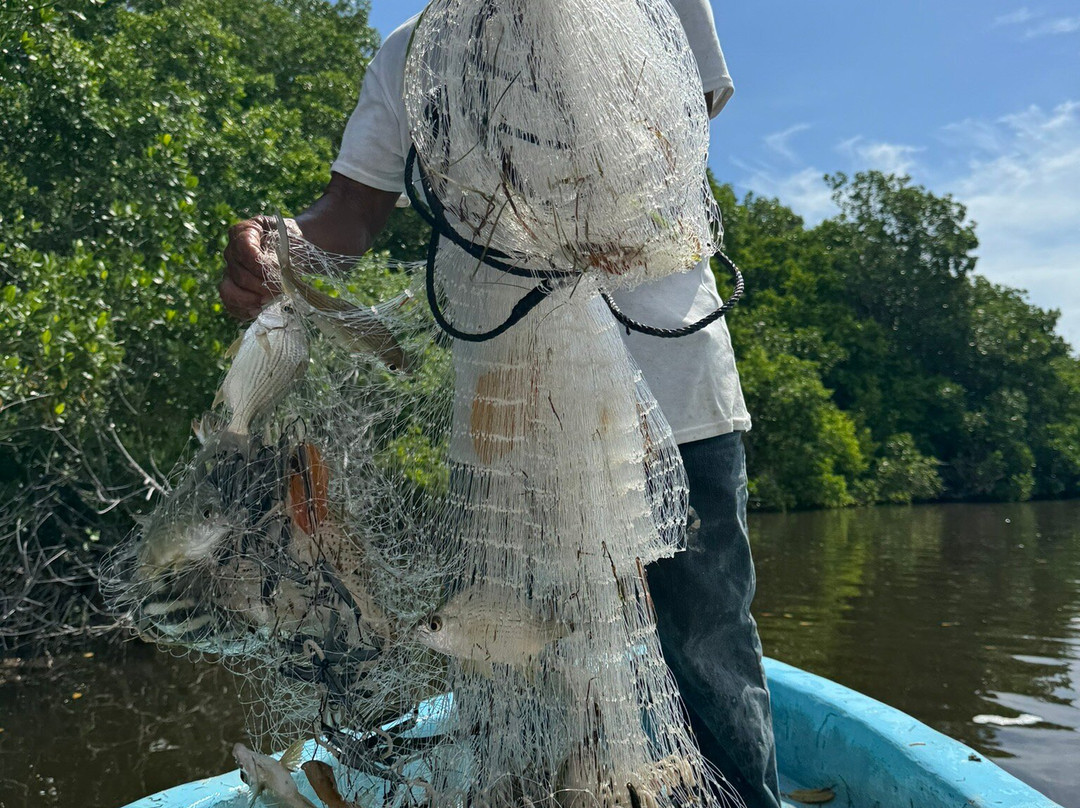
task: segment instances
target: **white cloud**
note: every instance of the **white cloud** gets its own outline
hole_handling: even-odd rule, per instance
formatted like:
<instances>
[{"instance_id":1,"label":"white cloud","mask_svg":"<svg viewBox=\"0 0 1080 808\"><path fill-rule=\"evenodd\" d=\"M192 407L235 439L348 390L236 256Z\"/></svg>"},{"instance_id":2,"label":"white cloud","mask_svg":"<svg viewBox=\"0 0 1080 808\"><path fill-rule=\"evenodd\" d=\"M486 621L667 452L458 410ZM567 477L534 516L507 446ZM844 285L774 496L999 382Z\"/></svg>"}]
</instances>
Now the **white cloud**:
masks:
<instances>
[{"instance_id":1,"label":"white cloud","mask_svg":"<svg viewBox=\"0 0 1080 808\"><path fill-rule=\"evenodd\" d=\"M745 174L738 183L760 196L777 198L801 216L811 226L837 212L831 197L831 192L822 179L825 172L809 166L792 173L779 171L768 165L752 166L737 160L731 160Z\"/></svg>"},{"instance_id":2,"label":"white cloud","mask_svg":"<svg viewBox=\"0 0 1080 808\"><path fill-rule=\"evenodd\" d=\"M1027 7L1023 7L1015 11L998 17L994 21L994 26L1017 25L1022 24L1036 18L1039 15L1031 11Z\"/></svg>"},{"instance_id":3,"label":"white cloud","mask_svg":"<svg viewBox=\"0 0 1080 808\"><path fill-rule=\"evenodd\" d=\"M1080 101L1069 101L1048 112L1036 106L989 124L996 132L997 149L987 149L988 140L980 133L988 124L979 122L970 127L978 134L971 140L966 170L959 176L933 184L951 192L967 205L970 217L978 223L980 272L993 280L1028 290L1033 303L1045 308L1062 309L1061 331L1075 348L1080 348Z\"/></svg>"},{"instance_id":4,"label":"white cloud","mask_svg":"<svg viewBox=\"0 0 1080 808\"><path fill-rule=\"evenodd\" d=\"M789 127L779 132L772 133L765 138L765 143L768 148L784 157L792 162L797 162L798 158L792 149L789 142L793 136L810 128L810 125L806 123L800 123Z\"/></svg>"},{"instance_id":5,"label":"white cloud","mask_svg":"<svg viewBox=\"0 0 1080 808\"><path fill-rule=\"evenodd\" d=\"M739 184L759 194L778 197L813 225L836 211L821 176L838 168L851 172L870 168L913 175L914 181L938 193L948 193L967 206L969 215L976 223L980 241L978 271L991 280L1028 291L1031 302L1043 308L1062 310L1059 330L1076 349L1080 349L1080 100L1065 102L1050 111L1036 106L996 120L965 120L945 127L934 145L933 164L951 167L934 170L914 157L925 149L909 145L870 141L862 137L849 138L836 146L844 164L821 169L813 165L784 170L768 165L735 164L744 172Z\"/></svg>"},{"instance_id":6,"label":"white cloud","mask_svg":"<svg viewBox=\"0 0 1080 808\"><path fill-rule=\"evenodd\" d=\"M1027 29L1024 34L1024 39L1030 39L1056 35L1065 35L1080 32L1080 16L1047 19ZM994 21L994 27L1007 26L1019 26L1042 18L1042 12L1032 12L1028 7L1023 7L1015 11L999 16Z\"/></svg>"},{"instance_id":7,"label":"white cloud","mask_svg":"<svg viewBox=\"0 0 1080 808\"><path fill-rule=\"evenodd\" d=\"M1053 35L1071 34L1080 31L1080 17L1066 17L1048 20L1032 28L1028 29L1025 33L1025 38L1029 39L1034 38Z\"/></svg>"},{"instance_id":8,"label":"white cloud","mask_svg":"<svg viewBox=\"0 0 1080 808\"><path fill-rule=\"evenodd\" d=\"M861 135L841 142L837 148L840 153L847 156L855 170L875 169L887 173L902 175L911 173L917 164L913 156L924 150L919 147L883 142L867 141Z\"/></svg>"}]
</instances>

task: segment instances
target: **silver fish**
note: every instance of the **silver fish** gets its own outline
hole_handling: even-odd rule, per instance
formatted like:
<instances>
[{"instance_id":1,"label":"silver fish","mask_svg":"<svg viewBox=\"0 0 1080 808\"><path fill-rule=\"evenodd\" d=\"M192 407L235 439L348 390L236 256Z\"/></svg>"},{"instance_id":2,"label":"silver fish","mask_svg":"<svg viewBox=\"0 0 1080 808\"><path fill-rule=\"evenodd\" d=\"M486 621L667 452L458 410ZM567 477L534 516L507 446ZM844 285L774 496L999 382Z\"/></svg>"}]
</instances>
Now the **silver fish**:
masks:
<instances>
[{"instance_id":1,"label":"silver fish","mask_svg":"<svg viewBox=\"0 0 1080 808\"><path fill-rule=\"evenodd\" d=\"M168 598L157 600L152 596L139 604L138 615L142 633L162 642L172 642L189 641L193 643L204 640L212 634L215 627L214 617L212 613L202 608L198 602L190 598Z\"/></svg>"},{"instance_id":2,"label":"silver fish","mask_svg":"<svg viewBox=\"0 0 1080 808\"><path fill-rule=\"evenodd\" d=\"M486 585L465 590L454 597L415 630L418 641L438 652L474 663L497 663L526 667L550 644L570 634L572 628L565 623L540 617L523 603L511 589L498 585Z\"/></svg>"},{"instance_id":3,"label":"silver fish","mask_svg":"<svg viewBox=\"0 0 1080 808\"><path fill-rule=\"evenodd\" d=\"M286 221L277 213L278 242L277 252L282 288L289 297L326 335L351 351L373 354L392 370L404 371L409 369L410 360L387 325L374 309L357 306L344 300L330 296L303 281L293 268L289 250L289 236Z\"/></svg>"},{"instance_id":4,"label":"silver fish","mask_svg":"<svg viewBox=\"0 0 1080 808\"><path fill-rule=\"evenodd\" d=\"M236 355L214 400L214 406L224 401L231 415L226 431L239 435L247 435L252 423L271 409L306 370L309 362L308 338L303 323L287 299L277 298L264 308L253 323L229 350Z\"/></svg>"},{"instance_id":5,"label":"silver fish","mask_svg":"<svg viewBox=\"0 0 1080 808\"><path fill-rule=\"evenodd\" d=\"M313 804L300 793L292 776L291 772L299 768L301 758L304 748L304 740L300 739L289 747L278 760L251 750L241 743L234 744L233 755L241 769L241 778L251 790L250 808L264 791L269 791L281 804L294 808L316 808Z\"/></svg>"},{"instance_id":6,"label":"silver fish","mask_svg":"<svg viewBox=\"0 0 1080 808\"><path fill-rule=\"evenodd\" d=\"M209 558L228 536L243 525L242 517L224 506L219 491L205 480L190 483L177 490L169 504L150 518L143 526L141 539L136 551L136 577L140 580L148 580L178 569L186 564Z\"/></svg>"}]
</instances>

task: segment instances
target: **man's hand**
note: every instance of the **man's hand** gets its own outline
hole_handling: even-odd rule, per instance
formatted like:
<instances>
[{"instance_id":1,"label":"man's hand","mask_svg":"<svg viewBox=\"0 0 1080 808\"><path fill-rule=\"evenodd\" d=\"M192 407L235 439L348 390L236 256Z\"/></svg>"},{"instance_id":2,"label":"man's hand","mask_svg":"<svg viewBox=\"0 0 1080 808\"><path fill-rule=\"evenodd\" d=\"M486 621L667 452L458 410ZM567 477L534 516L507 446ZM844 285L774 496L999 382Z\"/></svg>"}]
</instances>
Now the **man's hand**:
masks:
<instances>
[{"instance_id":1,"label":"man's hand","mask_svg":"<svg viewBox=\"0 0 1080 808\"><path fill-rule=\"evenodd\" d=\"M320 198L296 218L294 236L304 238L327 252L349 255L361 255L369 249L377 233L383 228L399 197L398 193L379 190L355 181L337 173L332 173L330 182ZM266 302L281 291L263 258L266 235L276 229L275 219L260 215L234 225L229 231L229 242L224 252L225 266L224 276L218 287L221 300L230 315L242 321L254 318Z\"/></svg>"},{"instance_id":2,"label":"man's hand","mask_svg":"<svg viewBox=\"0 0 1080 808\"><path fill-rule=\"evenodd\" d=\"M230 315L239 320L249 320L257 316L263 305L278 293L279 288L264 260L264 247L267 236L275 227L275 221L269 216L257 216L234 225L229 231L229 242L224 251L225 267L224 276L218 287L221 300Z\"/></svg>"}]
</instances>

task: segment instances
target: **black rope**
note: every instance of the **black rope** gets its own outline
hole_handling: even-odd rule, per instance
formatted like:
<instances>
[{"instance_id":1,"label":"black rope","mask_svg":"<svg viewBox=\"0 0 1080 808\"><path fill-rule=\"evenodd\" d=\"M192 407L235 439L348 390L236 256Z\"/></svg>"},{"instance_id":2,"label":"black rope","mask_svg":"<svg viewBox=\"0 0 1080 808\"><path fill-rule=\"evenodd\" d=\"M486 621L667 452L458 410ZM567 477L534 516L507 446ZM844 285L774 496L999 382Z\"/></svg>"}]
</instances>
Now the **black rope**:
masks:
<instances>
[{"instance_id":1,"label":"black rope","mask_svg":"<svg viewBox=\"0 0 1080 808\"><path fill-rule=\"evenodd\" d=\"M458 233L445 217L445 209L432 187L427 173L417 159L416 146L412 145L406 162L405 181L406 192L412 206L426 223L477 260L496 269L518 277L537 278L573 278L574 273L563 270L526 268L519 265L526 259L522 256L518 258L470 240ZM426 204L420 200L412 180L414 167L418 168Z\"/></svg>"},{"instance_id":2,"label":"black rope","mask_svg":"<svg viewBox=\"0 0 1080 808\"><path fill-rule=\"evenodd\" d=\"M406 160L405 183L406 193L414 210L432 229L428 247L426 274L426 293L429 306L438 325L452 337L469 342L483 342L496 338L517 324L555 290L557 280L577 277L577 273L561 270L544 270L521 267L522 257L515 264L513 256L469 240L457 232L445 217L445 209L431 185L428 175L418 160L416 146L412 145ZM542 279L541 283L520 299L504 322L489 331L476 333L460 331L447 320L439 305L435 283L436 259L441 235L484 264L514 276ZM730 270L734 278L735 288L725 303L709 315L693 323L674 329L657 328L640 323L624 314L607 291L601 290L602 297L617 321L625 327L628 334L632 331L663 338L675 338L687 336L702 330L727 314L743 296L745 286L742 273L726 254L719 250L714 257ZM414 170L418 170L425 198L422 202L413 181Z\"/></svg>"},{"instance_id":3,"label":"black rope","mask_svg":"<svg viewBox=\"0 0 1080 808\"><path fill-rule=\"evenodd\" d=\"M688 336L704 329L725 315L734 308L744 294L745 284L741 271L727 255L719 251L714 256L727 267L734 277L734 290L725 303L709 315L697 321L676 329L666 329L645 325L632 319L622 312L608 291L601 290L601 294L616 320L626 328L628 334L633 331L661 338L676 338Z\"/></svg>"},{"instance_id":4,"label":"black rope","mask_svg":"<svg viewBox=\"0 0 1080 808\"><path fill-rule=\"evenodd\" d=\"M437 323L444 331L454 338L468 342L483 342L496 338L517 324L554 291L555 286L551 278L545 278L532 290L522 297L513 308L505 321L489 331L476 333L460 331L447 320L440 307L435 286L435 258L439 244L439 231L433 228L429 245L426 275L426 291L428 304Z\"/></svg>"}]
</instances>

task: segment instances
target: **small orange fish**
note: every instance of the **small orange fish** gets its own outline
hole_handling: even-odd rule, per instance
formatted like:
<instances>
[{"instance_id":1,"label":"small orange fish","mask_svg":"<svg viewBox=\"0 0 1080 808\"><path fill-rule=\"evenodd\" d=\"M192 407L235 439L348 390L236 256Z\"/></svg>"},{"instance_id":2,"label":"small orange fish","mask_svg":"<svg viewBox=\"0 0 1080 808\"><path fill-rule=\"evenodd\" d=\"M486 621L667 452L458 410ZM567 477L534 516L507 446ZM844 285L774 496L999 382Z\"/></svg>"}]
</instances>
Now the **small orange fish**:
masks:
<instances>
[{"instance_id":1,"label":"small orange fish","mask_svg":"<svg viewBox=\"0 0 1080 808\"><path fill-rule=\"evenodd\" d=\"M333 769L330 765L322 761L312 760L304 763L301 767L316 794L328 808L357 808L356 804L345 800L341 795L338 789Z\"/></svg>"},{"instance_id":2,"label":"small orange fish","mask_svg":"<svg viewBox=\"0 0 1080 808\"><path fill-rule=\"evenodd\" d=\"M293 451L289 459L290 472L287 503L288 511L294 524L307 535L313 536L327 517L329 506L328 493L329 471L317 448L309 443L301 443Z\"/></svg>"}]
</instances>

